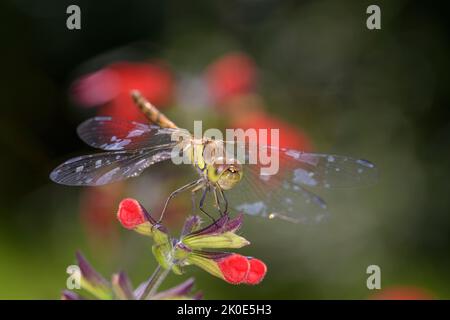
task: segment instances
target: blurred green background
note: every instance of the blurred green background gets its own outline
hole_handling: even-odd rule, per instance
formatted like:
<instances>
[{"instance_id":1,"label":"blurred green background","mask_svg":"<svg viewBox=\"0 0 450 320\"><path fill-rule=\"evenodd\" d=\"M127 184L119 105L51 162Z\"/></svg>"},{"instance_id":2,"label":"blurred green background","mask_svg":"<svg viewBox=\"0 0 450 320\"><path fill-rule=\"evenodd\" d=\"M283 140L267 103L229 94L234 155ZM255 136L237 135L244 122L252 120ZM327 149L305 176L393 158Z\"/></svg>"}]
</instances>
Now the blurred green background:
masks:
<instances>
[{"instance_id":1,"label":"blurred green background","mask_svg":"<svg viewBox=\"0 0 450 320\"><path fill-rule=\"evenodd\" d=\"M184 180L175 166L158 165L126 185L102 191L56 185L47 178L53 167L72 156L92 151L76 137L76 125L98 112L98 108L82 108L71 95L71 83L84 74L93 72L117 61L160 61L171 72L174 89L165 110L175 121L191 129L192 119L202 119L212 126L226 126L226 117L213 100L205 98L204 74L210 65L230 52L240 52L253 61L258 74L253 93L266 113L302 131L315 151L350 155L370 159L380 168L380 181L374 187L328 191L315 190L327 200L333 215L328 223L306 226L246 217L242 234L253 243L239 252L261 258L269 267L265 281L254 287L232 286L192 266L185 276L170 276L162 287L169 287L192 275L196 277L196 286L209 299L265 298L270 299L365 299L375 294L366 287L366 267L374 263L382 268L382 288L410 288L436 298L450 298L450 203L449 199L450 123L448 119L449 48L449 7L443 4L408 1L375 1L381 7L382 30L371 31L366 28L366 7L373 2L244 0L226 1L123 1L7 0L0 3L1 28L0 91L1 198L0 207L0 299L58 299L66 284L66 267L75 262L74 252L80 249L104 276L122 269L129 274L135 285L146 279L155 267L148 239L122 229L115 219L116 205L126 195L142 200L151 212L156 211L167 194ZM82 30L67 30L66 9L69 4L80 5ZM172 212L189 213L189 202L185 199ZM96 217L96 205L108 214ZM175 231L181 220L174 218L171 225Z\"/></svg>"}]
</instances>

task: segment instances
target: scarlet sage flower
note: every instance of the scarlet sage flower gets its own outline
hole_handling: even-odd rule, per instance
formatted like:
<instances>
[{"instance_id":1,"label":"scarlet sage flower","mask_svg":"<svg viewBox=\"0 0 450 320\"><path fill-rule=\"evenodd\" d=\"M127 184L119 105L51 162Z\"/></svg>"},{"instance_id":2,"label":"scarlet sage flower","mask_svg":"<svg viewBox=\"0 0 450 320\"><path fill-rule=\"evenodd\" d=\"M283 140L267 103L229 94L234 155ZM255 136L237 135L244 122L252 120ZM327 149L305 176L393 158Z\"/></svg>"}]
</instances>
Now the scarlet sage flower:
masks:
<instances>
[{"instance_id":1,"label":"scarlet sage flower","mask_svg":"<svg viewBox=\"0 0 450 320\"><path fill-rule=\"evenodd\" d=\"M120 222L122 226L128 229L133 230L144 235L155 236L156 232L162 232L161 238L168 239L167 231L162 225L158 225L157 223L145 209L137 200L130 198L126 198L120 202L118 211L117 212L117 217Z\"/></svg>"},{"instance_id":2,"label":"scarlet sage flower","mask_svg":"<svg viewBox=\"0 0 450 320\"><path fill-rule=\"evenodd\" d=\"M232 219L225 215L207 227L200 228L201 222L199 216L192 216L187 219L180 237L174 238L169 236L166 229L157 223L140 204L136 199L125 199L119 204L118 218L124 227L152 237L154 241L152 251L159 264L166 269L170 269L177 274L182 274L187 266L194 265L231 284L257 284L262 281L267 271L266 265L260 260L230 252L210 251L212 249L236 249L250 244L247 240L236 233L242 225L242 214Z\"/></svg>"},{"instance_id":3,"label":"scarlet sage flower","mask_svg":"<svg viewBox=\"0 0 450 320\"><path fill-rule=\"evenodd\" d=\"M110 65L98 71L82 76L74 82L71 88L71 92L74 99L78 104L87 107L99 106L98 115L111 116L125 120L146 122L146 119L134 104L130 98L130 91L134 89L138 90L152 102L162 108L170 102L174 91L174 80L170 70L159 64L122 62L118 62Z\"/></svg>"},{"instance_id":4,"label":"scarlet sage flower","mask_svg":"<svg viewBox=\"0 0 450 320\"><path fill-rule=\"evenodd\" d=\"M189 263L196 265L211 274L226 281L231 284L242 284L255 285L260 283L263 279L267 271L267 267L261 260L251 257L242 256L242 255L234 253L210 253L197 251L188 258Z\"/></svg>"}]
</instances>

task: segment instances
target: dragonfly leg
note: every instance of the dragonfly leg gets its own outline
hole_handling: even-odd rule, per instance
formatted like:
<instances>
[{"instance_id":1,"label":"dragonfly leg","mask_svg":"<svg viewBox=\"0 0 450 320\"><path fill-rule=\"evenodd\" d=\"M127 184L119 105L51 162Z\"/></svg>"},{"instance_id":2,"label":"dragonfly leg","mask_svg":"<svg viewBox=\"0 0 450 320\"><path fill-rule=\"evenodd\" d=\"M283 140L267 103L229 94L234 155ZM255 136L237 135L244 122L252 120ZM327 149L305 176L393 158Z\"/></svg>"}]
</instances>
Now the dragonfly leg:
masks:
<instances>
[{"instance_id":1,"label":"dragonfly leg","mask_svg":"<svg viewBox=\"0 0 450 320\"><path fill-rule=\"evenodd\" d=\"M221 197L224 203L225 207L224 214L227 214L228 210L228 201L222 189L219 186L218 191L219 189L219 194Z\"/></svg>"},{"instance_id":2,"label":"dragonfly leg","mask_svg":"<svg viewBox=\"0 0 450 320\"><path fill-rule=\"evenodd\" d=\"M228 203L225 197L224 196L222 189L218 186L215 186L214 189L214 193L216 205L218 210L221 217L227 214L228 208ZM224 210L222 210L222 206L225 206Z\"/></svg>"},{"instance_id":3,"label":"dragonfly leg","mask_svg":"<svg viewBox=\"0 0 450 320\"><path fill-rule=\"evenodd\" d=\"M171 199L173 198L180 193L189 189L196 186L201 180L197 180L187 184L179 188L172 192L166 200L164 207L162 211L159 220L157 221L158 225L162 220L165 212Z\"/></svg>"},{"instance_id":4,"label":"dragonfly leg","mask_svg":"<svg viewBox=\"0 0 450 320\"><path fill-rule=\"evenodd\" d=\"M214 195L215 206L217 209L221 217L223 215L221 210L220 207L219 197L218 197L216 188L214 187L213 193Z\"/></svg>"},{"instance_id":5,"label":"dragonfly leg","mask_svg":"<svg viewBox=\"0 0 450 320\"><path fill-rule=\"evenodd\" d=\"M205 187L205 183L201 180L199 180L197 185L192 188L191 192L192 210L192 214L195 215L196 213L196 193L199 191L204 189Z\"/></svg>"},{"instance_id":6,"label":"dragonfly leg","mask_svg":"<svg viewBox=\"0 0 450 320\"><path fill-rule=\"evenodd\" d=\"M211 219L212 219L213 223L216 223L216 220L209 214L204 209L204 203L206 196L209 191L209 187L205 187L203 191L202 197L201 197L199 205L199 209L206 215Z\"/></svg>"}]
</instances>

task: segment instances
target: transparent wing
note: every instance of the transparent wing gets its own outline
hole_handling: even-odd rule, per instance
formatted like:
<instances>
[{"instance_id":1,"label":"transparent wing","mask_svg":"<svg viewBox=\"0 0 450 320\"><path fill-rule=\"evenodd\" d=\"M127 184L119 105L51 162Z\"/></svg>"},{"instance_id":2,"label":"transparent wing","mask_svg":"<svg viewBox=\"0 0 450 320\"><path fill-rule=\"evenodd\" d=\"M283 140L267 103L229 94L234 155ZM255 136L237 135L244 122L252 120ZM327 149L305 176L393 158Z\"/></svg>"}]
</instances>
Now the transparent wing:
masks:
<instances>
[{"instance_id":1,"label":"transparent wing","mask_svg":"<svg viewBox=\"0 0 450 320\"><path fill-rule=\"evenodd\" d=\"M375 166L370 161L343 156L302 152L295 150L266 146L258 147L254 145L229 142L224 142L225 145L231 144L233 148L225 148L228 158L233 157L243 164L243 180L232 189L225 192L229 205L236 210L244 213L272 218L279 218L295 222L302 222L307 223L320 221L328 215L326 203L318 196L307 190L305 186L330 188L339 187L361 186L373 184L377 180L378 174ZM272 164L272 170L268 170Z\"/></svg>"},{"instance_id":2,"label":"transparent wing","mask_svg":"<svg viewBox=\"0 0 450 320\"><path fill-rule=\"evenodd\" d=\"M278 174L270 176L260 175L260 168L256 165L245 165L243 168L243 177L240 183L232 189L224 192L229 206L235 210L249 215L265 217L270 219L277 218L289 221L295 223L317 223L323 220L328 216L327 205L320 197L307 190L301 186L293 183L288 171L282 171Z\"/></svg>"},{"instance_id":3,"label":"transparent wing","mask_svg":"<svg viewBox=\"0 0 450 320\"><path fill-rule=\"evenodd\" d=\"M178 129L162 128L158 126L144 124L132 121L124 121L108 117L94 117L85 121L78 126L77 131L80 138L87 144L93 147L109 151L116 150L133 150L147 148L172 143L172 134L175 132L183 132L186 130Z\"/></svg>"},{"instance_id":4,"label":"transparent wing","mask_svg":"<svg viewBox=\"0 0 450 320\"><path fill-rule=\"evenodd\" d=\"M96 186L103 185L115 182L139 175L145 169L152 164L166 160L171 158L172 146L159 146L159 147L130 151L113 151L82 156L70 159L59 166L51 172L50 177L54 182L65 185L88 186Z\"/></svg>"},{"instance_id":5,"label":"transparent wing","mask_svg":"<svg viewBox=\"0 0 450 320\"><path fill-rule=\"evenodd\" d=\"M261 172L262 175L286 175L286 170L290 174L290 178L294 183L303 185L329 188L342 187L367 186L375 183L378 178L378 172L374 164L366 160L353 158L348 156L302 152L297 150L267 146L258 146L254 144L230 142L224 142L224 151L228 155L224 158L231 158L238 159L239 163L257 165L260 169L265 168Z\"/></svg>"},{"instance_id":6,"label":"transparent wing","mask_svg":"<svg viewBox=\"0 0 450 320\"><path fill-rule=\"evenodd\" d=\"M290 149L279 149L280 171L285 170L290 170L293 174L292 178L294 183L328 188L366 186L374 184L378 179L378 171L375 165L367 160L357 159L347 156L313 153L308 153ZM274 150L277 152L273 147L263 147L262 150Z\"/></svg>"}]
</instances>

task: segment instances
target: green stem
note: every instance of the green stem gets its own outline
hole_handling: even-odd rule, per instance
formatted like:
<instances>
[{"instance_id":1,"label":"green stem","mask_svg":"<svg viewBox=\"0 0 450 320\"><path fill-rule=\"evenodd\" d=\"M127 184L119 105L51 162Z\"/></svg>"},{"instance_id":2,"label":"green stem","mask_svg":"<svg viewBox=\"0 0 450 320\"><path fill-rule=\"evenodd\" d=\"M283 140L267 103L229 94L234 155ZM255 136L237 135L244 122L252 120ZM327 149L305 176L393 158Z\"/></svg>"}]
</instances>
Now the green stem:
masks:
<instances>
[{"instance_id":1,"label":"green stem","mask_svg":"<svg viewBox=\"0 0 450 320\"><path fill-rule=\"evenodd\" d=\"M140 299L143 300L147 299L155 294L161 284L169 273L170 269L165 269L158 265L158 266L152 275L148 282Z\"/></svg>"}]
</instances>

